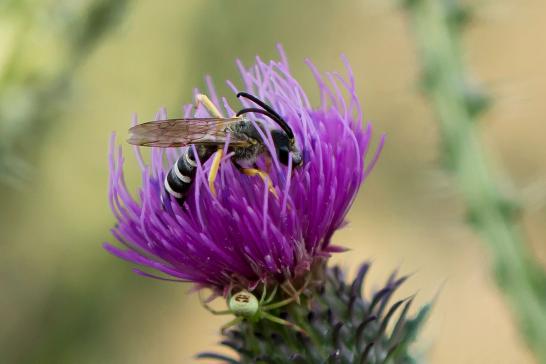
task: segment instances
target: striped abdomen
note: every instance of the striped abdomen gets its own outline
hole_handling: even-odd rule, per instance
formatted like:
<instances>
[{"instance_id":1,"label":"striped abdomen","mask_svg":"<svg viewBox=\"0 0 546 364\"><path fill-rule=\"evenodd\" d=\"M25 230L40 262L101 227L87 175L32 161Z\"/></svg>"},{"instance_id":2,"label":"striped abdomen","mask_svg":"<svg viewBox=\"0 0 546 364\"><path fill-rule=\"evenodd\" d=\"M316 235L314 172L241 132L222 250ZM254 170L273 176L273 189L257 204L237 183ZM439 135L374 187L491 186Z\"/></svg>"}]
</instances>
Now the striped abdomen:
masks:
<instances>
[{"instance_id":1,"label":"striped abdomen","mask_svg":"<svg viewBox=\"0 0 546 364\"><path fill-rule=\"evenodd\" d=\"M190 146L185 148L182 154L165 177L164 183L165 191L182 205L195 177L197 164L194 155L193 150ZM200 162L203 163L214 153L215 149L211 149L203 147L196 148Z\"/></svg>"}]
</instances>

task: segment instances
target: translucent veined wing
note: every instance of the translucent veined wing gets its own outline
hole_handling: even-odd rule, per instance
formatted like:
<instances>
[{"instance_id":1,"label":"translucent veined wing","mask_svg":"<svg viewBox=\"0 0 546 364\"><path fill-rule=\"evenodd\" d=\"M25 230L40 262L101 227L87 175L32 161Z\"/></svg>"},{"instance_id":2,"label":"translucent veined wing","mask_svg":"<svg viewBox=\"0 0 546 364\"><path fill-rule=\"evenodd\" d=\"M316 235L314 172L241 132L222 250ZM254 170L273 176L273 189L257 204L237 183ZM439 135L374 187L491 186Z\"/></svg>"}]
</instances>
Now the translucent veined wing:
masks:
<instances>
[{"instance_id":1,"label":"translucent veined wing","mask_svg":"<svg viewBox=\"0 0 546 364\"><path fill-rule=\"evenodd\" d=\"M128 143L141 146L158 147L166 148L171 147L180 147L192 144L199 145L222 145L226 143L229 131L228 127L233 124L242 121L243 117L236 117L232 118L193 118L171 119L148 122L136 125L129 129L129 134ZM244 147L251 144L249 139L243 135L239 134L230 134L230 145Z\"/></svg>"}]
</instances>

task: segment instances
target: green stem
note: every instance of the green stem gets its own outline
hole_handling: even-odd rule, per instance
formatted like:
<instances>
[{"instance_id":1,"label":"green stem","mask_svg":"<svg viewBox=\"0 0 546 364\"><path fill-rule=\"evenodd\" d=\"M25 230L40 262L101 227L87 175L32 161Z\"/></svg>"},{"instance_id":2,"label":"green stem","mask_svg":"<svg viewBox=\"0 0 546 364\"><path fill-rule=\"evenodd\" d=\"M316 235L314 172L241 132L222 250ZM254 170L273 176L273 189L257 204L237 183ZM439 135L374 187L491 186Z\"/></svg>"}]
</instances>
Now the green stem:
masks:
<instances>
[{"instance_id":1,"label":"green stem","mask_svg":"<svg viewBox=\"0 0 546 364\"><path fill-rule=\"evenodd\" d=\"M476 231L482 235L494 255L494 266L498 285L504 292L520 325L521 330L528 344L541 362L546 363L546 304L544 294L546 280L544 272L532 257L525 244L525 236L516 224L515 204L502 194L498 187L479 139L476 123L480 109L476 108L476 98L469 97L459 42L461 24L455 21L462 18L453 15L465 14L455 1L437 0L406 0L407 7L412 23L424 67L425 77L425 90L437 114L441 129L448 165L452 170L469 211L469 220Z\"/></svg>"},{"instance_id":2,"label":"green stem","mask_svg":"<svg viewBox=\"0 0 546 364\"><path fill-rule=\"evenodd\" d=\"M288 310L291 315L296 323L305 330L309 338L313 344L317 349L317 350L322 356L326 356L324 349L321 344L321 339L309 323L305 317L308 312L307 310L298 310L296 304L293 304L288 307Z\"/></svg>"}]
</instances>

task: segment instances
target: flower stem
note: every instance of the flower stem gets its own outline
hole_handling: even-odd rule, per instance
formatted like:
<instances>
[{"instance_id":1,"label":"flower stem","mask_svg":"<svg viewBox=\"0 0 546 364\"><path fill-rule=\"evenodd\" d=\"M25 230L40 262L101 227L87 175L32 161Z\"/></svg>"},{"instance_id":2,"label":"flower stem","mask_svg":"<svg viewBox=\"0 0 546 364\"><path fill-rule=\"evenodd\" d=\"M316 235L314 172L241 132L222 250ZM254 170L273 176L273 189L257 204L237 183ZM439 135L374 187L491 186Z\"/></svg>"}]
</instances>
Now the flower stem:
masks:
<instances>
[{"instance_id":1,"label":"flower stem","mask_svg":"<svg viewBox=\"0 0 546 364\"><path fill-rule=\"evenodd\" d=\"M494 256L494 268L499 288L503 290L517 318L523 335L539 360L546 363L546 347L543 342L546 337L546 275L527 249L524 235L517 224L517 204L501 192L497 186L505 183L497 183L479 139L477 121L487 102L486 97L468 87L459 41L463 23L469 15L457 1L437 0L406 0L405 4L412 23L424 71L424 89L436 112L441 131L447 166L453 174L467 205L470 225L484 238Z\"/></svg>"}]
</instances>

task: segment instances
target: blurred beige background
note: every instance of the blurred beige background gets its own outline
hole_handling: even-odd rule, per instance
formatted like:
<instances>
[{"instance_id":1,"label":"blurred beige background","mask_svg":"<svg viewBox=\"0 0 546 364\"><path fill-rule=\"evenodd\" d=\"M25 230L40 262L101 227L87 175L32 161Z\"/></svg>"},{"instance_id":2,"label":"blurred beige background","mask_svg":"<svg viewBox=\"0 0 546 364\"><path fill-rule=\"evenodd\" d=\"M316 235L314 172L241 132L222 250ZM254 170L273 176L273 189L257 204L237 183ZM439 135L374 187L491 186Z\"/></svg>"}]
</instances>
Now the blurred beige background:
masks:
<instances>
[{"instance_id":1,"label":"blurred beige background","mask_svg":"<svg viewBox=\"0 0 546 364\"><path fill-rule=\"evenodd\" d=\"M5 189L0 195L0 286L0 361L8 363L189 363L196 352L212 349L219 338L216 330L225 319L213 317L200 307L197 296L187 293L189 286L148 280L132 274L129 265L106 254L99 244L112 240L108 229L115 223L107 202L107 143L112 130L124 138L133 111L143 120L151 119L160 106L166 106L171 116L179 115L181 105L190 101L193 86L204 87L203 76L210 73L219 85L224 79L239 81L234 62L238 56L248 65L257 53L264 59L276 56L275 43L283 43L293 70L316 100L317 93L302 59L310 57L321 70L343 70L338 54L345 53L353 65L366 118L374 122L376 133L388 133L388 142L374 173L363 187L349 217L351 224L335 236L335 243L349 246L353 252L338 255L333 260L353 270L360 261L370 258L374 263L370 281L378 285L398 266L403 273L414 273L399 295L418 293L418 303L424 303L441 291L431 318L417 346L430 363L533 363L533 359L518 336L508 310L494 284L486 248L464 223L464 209L450 180L439 167L437 127L425 100L418 91L419 68L409 24L394 1L365 0L359 1L281 1L141 1L132 1L119 27L87 58L72 81L74 93L64 102L62 115L40 138L41 144L32 154L33 180L15 190ZM546 28L546 2L538 0L476 1L476 18L465 38L469 68L493 94L494 106L483 121L484 140L493 154L504 163L504 170L528 204L523 220L536 254L546 264L545 188L546 136L546 49L543 45ZM129 182L135 189L139 182L135 161L126 147ZM36 57L49 57L47 47L37 46Z\"/></svg>"}]
</instances>

